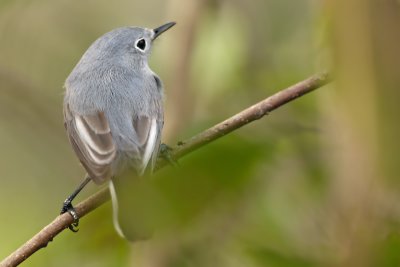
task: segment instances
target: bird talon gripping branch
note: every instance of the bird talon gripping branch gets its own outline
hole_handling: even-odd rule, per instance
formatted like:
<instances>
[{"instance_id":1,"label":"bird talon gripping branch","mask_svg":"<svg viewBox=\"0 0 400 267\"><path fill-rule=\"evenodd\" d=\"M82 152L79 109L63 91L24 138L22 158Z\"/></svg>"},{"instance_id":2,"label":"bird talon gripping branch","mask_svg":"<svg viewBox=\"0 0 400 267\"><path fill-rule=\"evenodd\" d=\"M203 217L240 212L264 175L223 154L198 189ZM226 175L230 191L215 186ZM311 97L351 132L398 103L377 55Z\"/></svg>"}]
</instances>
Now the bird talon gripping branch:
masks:
<instances>
[{"instance_id":1,"label":"bird talon gripping branch","mask_svg":"<svg viewBox=\"0 0 400 267\"><path fill-rule=\"evenodd\" d=\"M73 207L72 204L70 209L68 209L68 213L73 217L74 221L71 225L68 226L68 227L71 231L76 233L77 232L80 230L78 229L79 223L79 217L76 211Z\"/></svg>"},{"instance_id":2,"label":"bird talon gripping branch","mask_svg":"<svg viewBox=\"0 0 400 267\"><path fill-rule=\"evenodd\" d=\"M163 143L161 144L160 145L160 149L159 151L160 157L167 161L169 164L175 167L179 166L179 164L177 160L175 160L171 154L172 148L169 146Z\"/></svg>"},{"instance_id":3,"label":"bird talon gripping branch","mask_svg":"<svg viewBox=\"0 0 400 267\"><path fill-rule=\"evenodd\" d=\"M70 198L67 198L64 202L60 214L63 214L67 212L71 215L74 220L74 222L70 225L67 227L73 232L78 232L79 229L76 228L79 226L79 217L76 211L71 202Z\"/></svg>"}]
</instances>

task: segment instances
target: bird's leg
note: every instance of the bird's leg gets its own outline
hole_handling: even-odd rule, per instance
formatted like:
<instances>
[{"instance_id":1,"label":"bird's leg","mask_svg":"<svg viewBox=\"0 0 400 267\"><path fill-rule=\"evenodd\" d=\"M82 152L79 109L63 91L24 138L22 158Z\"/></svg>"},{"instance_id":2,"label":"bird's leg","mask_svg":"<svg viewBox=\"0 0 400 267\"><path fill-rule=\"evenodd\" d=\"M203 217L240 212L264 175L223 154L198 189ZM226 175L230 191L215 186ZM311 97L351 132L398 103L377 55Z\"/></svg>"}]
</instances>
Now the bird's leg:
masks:
<instances>
[{"instance_id":1,"label":"bird's leg","mask_svg":"<svg viewBox=\"0 0 400 267\"><path fill-rule=\"evenodd\" d=\"M73 217L74 221L71 225L68 226L69 229L74 232L77 232L78 230L77 228L79 224L79 217L75 209L72 204L72 202L82 189L90 182L91 178L87 175L84 180L74 191L63 203L63 205L60 214L67 212Z\"/></svg>"},{"instance_id":2,"label":"bird's leg","mask_svg":"<svg viewBox=\"0 0 400 267\"><path fill-rule=\"evenodd\" d=\"M159 151L160 157L164 159L171 165L175 167L179 166L178 161L173 158L170 152L172 151L172 148L167 145L163 143L160 145L160 149Z\"/></svg>"}]
</instances>

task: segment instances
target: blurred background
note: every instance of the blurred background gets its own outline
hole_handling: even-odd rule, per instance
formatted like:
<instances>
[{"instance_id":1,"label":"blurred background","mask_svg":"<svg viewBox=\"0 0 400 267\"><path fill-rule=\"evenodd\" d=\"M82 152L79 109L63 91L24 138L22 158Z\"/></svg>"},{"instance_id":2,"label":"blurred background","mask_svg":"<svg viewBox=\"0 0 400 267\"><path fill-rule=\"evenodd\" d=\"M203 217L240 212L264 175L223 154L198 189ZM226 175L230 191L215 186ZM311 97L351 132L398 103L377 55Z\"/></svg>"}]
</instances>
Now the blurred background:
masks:
<instances>
[{"instance_id":1,"label":"blurred background","mask_svg":"<svg viewBox=\"0 0 400 267\"><path fill-rule=\"evenodd\" d=\"M296 0L190 0L106 1L0 0L0 11L0 259L5 257L55 218L65 197L80 183L84 174L67 140L64 130L62 113L63 83L88 46L103 33L120 26L135 25L153 28L171 20L178 24L159 39L153 49L150 67L164 80L166 99L166 117L163 141L171 146L201 131L280 90L317 72L328 69L334 73L334 82L211 144L181 159L179 169L166 167L145 184L132 189L132 203L142 223L155 224L157 230L151 240L131 245L117 236L112 225L111 206L109 202L81 220L79 233L62 232L54 241L27 260L22 266L230 266L400 266L400 183L399 179L400 123L400 89L400 0ZM78 198L78 202L96 191L99 187L91 184Z\"/></svg>"}]
</instances>

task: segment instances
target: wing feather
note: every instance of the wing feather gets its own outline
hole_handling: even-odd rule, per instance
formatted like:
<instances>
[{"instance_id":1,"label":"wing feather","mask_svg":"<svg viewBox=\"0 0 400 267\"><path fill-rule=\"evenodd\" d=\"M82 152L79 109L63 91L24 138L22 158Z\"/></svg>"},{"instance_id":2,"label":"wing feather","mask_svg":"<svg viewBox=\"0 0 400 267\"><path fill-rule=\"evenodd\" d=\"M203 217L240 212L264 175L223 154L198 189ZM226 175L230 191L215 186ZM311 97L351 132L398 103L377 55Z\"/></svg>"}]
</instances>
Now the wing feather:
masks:
<instances>
[{"instance_id":1,"label":"wing feather","mask_svg":"<svg viewBox=\"0 0 400 267\"><path fill-rule=\"evenodd\" d=\"M133 121L133 126L137 136L140 147L139 146L140 158L140 166L138 166L138 172L141 176L147 168L150 161L154 155L154 153L158 153L159 142L161 129L159 129L159 125L156 118L150 118L146 116L137 116ZM153 163L151 160L151 165L149 169L153 170Z\"/></svg>"},{"instance_id":2,"label":"wing feather","mask_svg":"<svg viewBox=\"0 0 400 267\"><path fill-rule=\"evenodd\" d=\"M95 183L99 184L111 178L112 174L112 164L116 155L116 148L112 138L111 131L107 120L103 112L99 112L89 115L85 115L73 114L67 104L64 109L65 125L68 135L70 141L76 154L88 173Z\"/></svg>"}]
</instances>

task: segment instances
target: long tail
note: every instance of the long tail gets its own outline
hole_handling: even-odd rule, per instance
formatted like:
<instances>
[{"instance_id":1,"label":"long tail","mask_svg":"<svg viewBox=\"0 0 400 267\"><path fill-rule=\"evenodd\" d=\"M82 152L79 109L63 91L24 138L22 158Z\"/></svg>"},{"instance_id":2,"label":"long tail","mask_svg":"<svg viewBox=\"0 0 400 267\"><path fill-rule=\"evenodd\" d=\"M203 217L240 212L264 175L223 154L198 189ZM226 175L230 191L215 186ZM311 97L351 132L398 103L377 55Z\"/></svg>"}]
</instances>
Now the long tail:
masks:
<instances>
[{"instance_id":1,"label":"long tail","mask_svg":"<svg viewBox=\"0 0 400 267\"><path fill-rule=\"evenodd\" d=\"M124 238L126 238L121 227L119 223L119 202L117 197L117 193L115 189L113 181L111 180L109 184L110 193L112 202L113 210L113 221L115 229L120 236Z\"/></svg>"},{"instance_id":2,"label":"long tail","mask_svg":"<svg viewBox=\"0 0 400 267\"><path fill-rule=\"evenodd\" d=\"M139 177L132 172L128 172L111 180L109 185L113 208L113 220L115 228L119 235L130 241L144 240L150 238L153 232L153 228L146 211L148 207L147 203L140 203L140 194L144 192L138 192L138 188L143 184L144 177Z\"/></svg>"}]
</instances>

